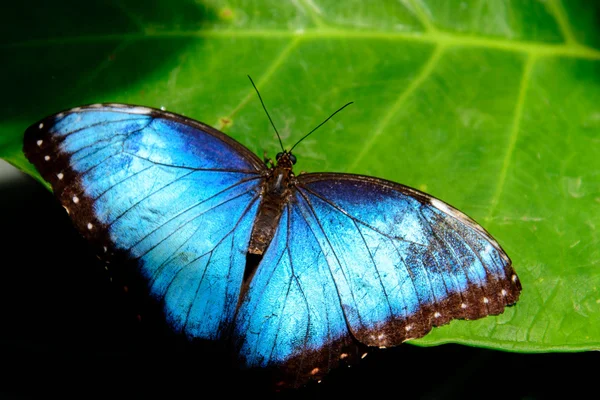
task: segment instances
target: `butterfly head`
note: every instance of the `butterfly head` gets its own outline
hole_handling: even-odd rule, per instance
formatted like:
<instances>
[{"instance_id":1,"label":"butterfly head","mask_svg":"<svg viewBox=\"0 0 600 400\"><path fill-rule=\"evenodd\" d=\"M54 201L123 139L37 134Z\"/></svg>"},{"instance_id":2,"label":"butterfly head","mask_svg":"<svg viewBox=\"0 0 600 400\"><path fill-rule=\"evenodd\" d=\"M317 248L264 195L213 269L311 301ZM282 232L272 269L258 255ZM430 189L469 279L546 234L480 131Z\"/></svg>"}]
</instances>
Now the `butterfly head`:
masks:
<instances>
[{"instance_id":1,"label":"butterfly head","mask_svg":"<svg viewBox=\"0 0 600 400\"><path fill-rule=\"evenodd\" d=\"M282 151L277 154L276 157L277 165L291 169L296 162L296 157L291 153L294 148L301 142L315 131L324 124L336 114L354 102L349 102L337 110L321 123L307 134L305 135L292 146L289 151L284 149L283 143L276 127L266 108L266 107L258 90L251 77L247 75L258 96L262 106L276 134L280 144Z\"/></svg>"},{"instance_id":2,"label":"butterfly head","mask_svg":"<svg viewBox=\"0 0 600 400\"><path fill-rule=\"evenodd\" d=\"M291 169L293 165L295 165L297 161L296 157L289 151L285 150L282 152L277 153L276 157L277 165L280 166L287 167Z\"/></svg>"}]
</instances>

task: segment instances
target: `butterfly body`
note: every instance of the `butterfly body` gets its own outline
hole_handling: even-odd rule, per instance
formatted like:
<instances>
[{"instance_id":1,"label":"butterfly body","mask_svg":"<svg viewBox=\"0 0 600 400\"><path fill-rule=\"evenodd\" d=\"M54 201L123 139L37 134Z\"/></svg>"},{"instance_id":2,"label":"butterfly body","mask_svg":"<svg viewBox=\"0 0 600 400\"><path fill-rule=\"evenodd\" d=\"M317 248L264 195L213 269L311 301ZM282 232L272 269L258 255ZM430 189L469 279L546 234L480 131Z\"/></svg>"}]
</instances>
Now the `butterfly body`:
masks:
<instances>
[{"instance_id":1,"label":"butterfly body","mask_svg":"<svg viewBox=\"0 0 600 400\"><path fill-rule=\"evenodd\" d=\"M262 198L254 224L249 245L248 252L252 254L262 255L273 237L285 205L291 198L295 177L292 170L293 164L291 159L289 153L282 153L277 160L277 165L270 168L266 174Z\"/></svg>"},{"instance_id":2,"label":"butterfly body","mask_svg":"<svg viewBox=\"0 0 600 400\"><path fill-rule=\"evenodd\" d=\"M293 174L294 155L284 151L277 156L276 165L268 165L243 146L218 130L183 116L151 108L119 104L99 104L71 109L48 117L30 126L25 133L24 151L66 209L78 230L94 245L108 262L112 254L121 254L143 283L147 294L161 306L168 329L191 339L229 341L243 367L277 369L285 386L297 386L326 375L330 369L359 359L362 346L390 347L420 336L454 319L474 319L502 313L505 307L516 302L522 288L507 255L487 231L466 215L434 197L394 182L360 175L333 173Z\"/></svg>"}]
</instances>

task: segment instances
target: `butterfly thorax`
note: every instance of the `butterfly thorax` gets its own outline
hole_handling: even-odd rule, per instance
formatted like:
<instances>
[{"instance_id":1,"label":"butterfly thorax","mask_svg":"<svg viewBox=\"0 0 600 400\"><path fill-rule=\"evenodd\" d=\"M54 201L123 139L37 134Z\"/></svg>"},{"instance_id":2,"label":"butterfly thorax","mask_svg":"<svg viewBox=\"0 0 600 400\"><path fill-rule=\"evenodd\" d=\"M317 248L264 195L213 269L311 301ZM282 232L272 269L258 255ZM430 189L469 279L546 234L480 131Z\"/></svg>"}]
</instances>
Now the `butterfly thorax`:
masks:
<instances>
[{"instance_id":1,"label":"butterfly thorax","mask_svg":"<svg viewBox=\"0 0 600 400\"><path fill-rule=\"evenodd\" d=\"M257 215L255 219L248 250L249 254L261 255L263 254L273 238L284 208L289 200L292 193L292 188L295 183L295 176L292 169L295 158L289 153L285 152L279 154L277 160L277 165L271 167L266 175L265 182Z\"/></svg>"}]
</instances>

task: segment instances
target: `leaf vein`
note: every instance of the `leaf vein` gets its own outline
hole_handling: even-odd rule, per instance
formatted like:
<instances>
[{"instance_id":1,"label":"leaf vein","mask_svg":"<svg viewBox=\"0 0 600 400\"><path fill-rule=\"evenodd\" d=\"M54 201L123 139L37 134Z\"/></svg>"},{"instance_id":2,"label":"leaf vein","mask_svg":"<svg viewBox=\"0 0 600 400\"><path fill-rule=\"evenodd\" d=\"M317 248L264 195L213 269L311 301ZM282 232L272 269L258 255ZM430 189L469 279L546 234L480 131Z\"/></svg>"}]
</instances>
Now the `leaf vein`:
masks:
<instances>
[{"instance_id":1,"label":"leaf vein","mask_svg":"<svg viewBox=\"0 0 600 400\"><path fill-rule=\"evenodd\" d=\"M512 159L520 131L520 124L522 119L526 96L531 78L533 68L536 61L536 57L530 55L527 59L524 67L518 96L512 126L510 132L508 146L503 161L495 192L494 193L486 220L490 220L498 204L500 198L503 192L506 180L508 169Z\"/></svg>"},{"instance_id":2,"label":"leaf vein","mask_svg":"<svg viewBox=\"0 0 600 400\"><path fill-rule=\"evenodd\" d=\"M406 101L422 84L432 73L444 51L445 46L438 46L432 53L429 59L424 65L419 73L391 106L381 120L367 141L362 148L361 152L354 158L354 162L348 168L349 171L355 170L360 161L370 152L375 143L388 126L393 118L397 113Z\"/></svg>"}]
</instances>

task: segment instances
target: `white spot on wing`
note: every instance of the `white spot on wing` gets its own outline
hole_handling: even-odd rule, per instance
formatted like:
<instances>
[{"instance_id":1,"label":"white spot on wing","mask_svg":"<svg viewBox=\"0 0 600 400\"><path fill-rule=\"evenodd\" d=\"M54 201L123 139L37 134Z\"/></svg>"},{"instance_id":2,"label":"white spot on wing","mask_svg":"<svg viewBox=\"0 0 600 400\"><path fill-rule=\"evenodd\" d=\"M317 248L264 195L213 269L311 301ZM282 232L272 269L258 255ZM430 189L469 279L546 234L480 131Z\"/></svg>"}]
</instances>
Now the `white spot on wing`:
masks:
<instances>
[{"instance_id":1,"label":"white spot on wing","mask_svg":"<svg viewBox=\"0 0 600 400\"><path fill-rule=\"evenodd\" d=\"M146 107L136 106L137 107L132 107L128 109L129 114L130 113L137 114L149 114L153 111L151 109Z\"/></svg>"},{"instance_id":2,"label":"white spot on wing","mask_svg":"<svg viewBox=\"0 0 600 400\"><path fill-rule=\"evenodd\" d=\"M412 326L411 325L407 325L405 328L405 329L407 332L411 330L412 328Z\"/></svg>"},{"instance_id":3,"label":"white spot on wing","mask_svg":"<svg viewBox=\"0 0 600 400\"><path fill-rule=\"evenodd\" d=\"M77 196L73 196L72 200L75 204L79 203L79 198Z\"/></svg>"},{"instance_id":4,"label":"white spot on wing","mask_svg":"<svg viewBox=\"0 0 600 400\"><path fill-rule=\"evenodd\" d=\"M88 230L92 230L93 229L93 225L90 223L88 223L87 226Z\"/></svg>"},{"instance_id":5,"label":"white spot on wing","mask_svg":"<svg viewBox=\"0 0 600 400\"><path fill-rule=\"evenodd\" d=\"M38 146L41 146L43 144L43 140L39 140L36 142Z\"/></svg>"},{"instance_id":6,"label":"white spot on wing","mask_svg":"<svg viewBox=\"0 0 600 400\"><path fill-rule=\"evenodd\" d=\"M435 198L431 198L430 202L432 206L449 215L450 215L454 216L454 212L448 207L448 205L441 201Z\"/></svg>"},{"instance_id":7,"label":"white spot on wing","mask_svg":"<svg viewBox=\"0 0 600 400\"><path fill-rule=\"evenodd\" d=\"M462 303L461 306L462 309L466 309L467 307L468 306L464 303Z\"/></svg>"},{"instance_id":8,"label":"white spot on wing","mask_svg":"<svg viewBox=\"0 0 600 400\"><path fill-rule=\"evenodd\" d=\"M507 291L504 289L502 289L501 294L502 296L506 296L507 295Z\"/></svg>"},{"instance_id":9,"label":"white spot on wing","mask_svg":"<svg viewBox=\"0 0 600 400\"><path fill-rule=\"evenodd\" d=\"M514 274L513 274L511 279L512 279L513 282L516 282L517 280L517 276Z\"/></svg>"},{"instance_id":10,"label":"white spot on wing","mask_svg":"<svg viewBox=\"0 0 600 400\"><path fill-rule=\"evenodd\" d=\"M486 297L483 298L483 303L485 303L485 304L489 303L489 299Z\"/></svg>"},{"instance_id":11,"label":"white spot on wing","mask_svg":"<svg viewBox=\"0 0 600 400\"><path fill-rule=\"evenodd\" d=\"M45 161L49 161L50 160L50 156L46 155L44 158Z\"/></svg>"},{"instance_id":12,"label":"white spot on wing","mask_svg":"<svg viewBox=\"0 0 600 400\"><path fill-rule=\"evenodd\" d=\"M368 352L367 354L366 352L362 354L361 359L363 359L367 356Z\"/></svg>"},{"instance_id":13,"label":"white spot on wing","mask_svg":"<svg viewBox=\"0 0 600 400\"><path fill-rule=\"evenodd\" d=\"M435 318L437 318L441 317L441 314L439 312L435 312L434 315Z\"/></svg>"},{"instance_id":14,"label":"white spot on wing","mask_svg":"<svg viewBox=\"0 0 600 400\"><path fill-rule=\"evenodd\" d=\"M58 173L57 176L58 179L61 180L64 178L64 174L62 173Z\"/></svg>"},{"instance_id":15,"label":"white spot on wing","mask_svg":"<svg viewBox=\"0 0 600 400\"><path fill-rule=\"evenodd\" d=\"M42 129L44 125L43 123L40 123L38 127L40 128L38 129Z\"/></svg>"},{"instance_id":16,"label":"white spot on wing","mask_svg":"<svg viewBox=\"0 0 600 400\"><path fill-rule=\"evenodd\" d=\"M76 107L74 108L73 108L69 111L76 112L81 110L81 107Z\"/></svg>"}]
</instances>

